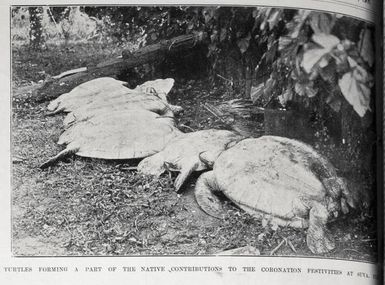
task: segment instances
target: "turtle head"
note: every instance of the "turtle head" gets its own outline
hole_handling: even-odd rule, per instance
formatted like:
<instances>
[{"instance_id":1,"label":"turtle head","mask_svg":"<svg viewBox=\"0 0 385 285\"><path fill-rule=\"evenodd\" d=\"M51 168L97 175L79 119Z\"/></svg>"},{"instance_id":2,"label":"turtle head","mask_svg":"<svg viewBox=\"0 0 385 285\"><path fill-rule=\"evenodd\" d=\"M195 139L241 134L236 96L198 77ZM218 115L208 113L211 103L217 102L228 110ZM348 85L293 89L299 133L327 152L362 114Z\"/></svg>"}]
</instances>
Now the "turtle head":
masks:
<instances>
[{"instance_id":1,"label":"turtle head","mask_svg":"<svg viewBox=\"0 0 385 285\"><path fill-rule=\"evenodd\" d=\"M335 218L339 215L336 213L340 210L345 214L349 213L349 208L356 208L353 196L351 192L348 187L347 181L345 178L337 177L333 177L329 178L323 179L323 183L330 196L329 195L328 210L334 213Z\"/></svg>"}]
</instances>

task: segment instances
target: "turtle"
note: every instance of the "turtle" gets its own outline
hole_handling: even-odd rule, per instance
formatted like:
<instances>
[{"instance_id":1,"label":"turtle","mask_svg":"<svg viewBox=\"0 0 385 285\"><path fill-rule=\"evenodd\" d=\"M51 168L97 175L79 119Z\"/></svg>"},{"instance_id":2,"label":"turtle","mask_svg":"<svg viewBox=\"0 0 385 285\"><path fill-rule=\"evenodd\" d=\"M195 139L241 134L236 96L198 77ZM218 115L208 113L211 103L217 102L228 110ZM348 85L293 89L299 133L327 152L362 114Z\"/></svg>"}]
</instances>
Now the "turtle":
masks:
<instances>
[{"instance_id":1,"label":"turtle","mask_svg":"<svg viewBox=\"0 0 385 285\"><path fill-rule=\"evenodd\" d=\"M174 83L174 79L171 78L148 81L138 86L134 89L129 89L126 82L121 81L108 77L102 77L83 83L76 87L68 93L63 94L51 102L47 107L48 111L50 111L54 114L61 112L70 112L87 105L88 104L102 104L106 101L123 100L128 97L134 97L133 100L138 100L143 97L144 98L149 97L147 96L156 97L167 105L167 95L171 89Z\"/></svg>"},{"instance_id":2,"label":"turtle","mask_svg":"<svg viewBox=\"0 0 385 285\"><path fill-rule=\"evenodd\" d=\"M287 226L295 228L307 229L306 241L309 248L314 254L320 254L328 252L334 249L335 245L327 227L328 223L339 216L341 212L346 215L349 211L349 207L355 207L345 179L337 175L337 171L331 163L310 146L297 140L275 136L264 136L257 138L246 138L215 156L209 153L201 153L200 158L212 170L204 173L198 178L195 188L195 198L200 207L208 214L215 217L220 217L222 208L219 197L214 192L220 191L235 204L253 216L266 222L280 226Z\"/></svg>"},{"instance_id":3,"label":"turtle","mask_svg":"<svg viewBox=\"0 0 385 285\"><path fill-rule=\"evenodd\" d=\"M151 111L160 115L173 117L175 114L179 114L183 109L178 106L172 105L151 94L145 94L138 92L134 92L128 95L124 94L118 97L110 96L99 97L75 109L68 113L63 122L66 127L75 122L85 120L96 115L103 113L109 113L119 111L135 112L139 109Z\"/></svg>"},{"instance_id":4,"label":"turtle","mask_svg":"<svg viewBox=\"0 0 385 285\"><path fill-rule=\"evenodd\" d=\"M138 172L147 175L159 176L167 169L180 172L175 181L175 187L176 191L179 191L188 177L195 171L202 171L206 169L206 164L199 159L199 154L202 152L209 152L215 154L222 151L231 143L241 140L243 137L232 131L213 129L208 129L189 133L182 134L172 139L163 150L142 160L138 165Z\"/></svg>"},{"instance_id":5,"label":"turtle","mask_svg":"<svg viewBox=\"0 0 385 285\"><path fill-rule=\"evenodd\" d=\"M173 118L159 116L158 114L145 110L138 110L135 112L127 112L124 110L110 113L102 113L87 120L76 123L64 131L59 139L58 144L67 144L66 148L58 154L40 165L41 168L45 168L68 155L75 154L79 156L106 159L131 159L142 158L156 153L163 149L171 139L182 133L175 126Z\"/></svg>"}]
</instances>

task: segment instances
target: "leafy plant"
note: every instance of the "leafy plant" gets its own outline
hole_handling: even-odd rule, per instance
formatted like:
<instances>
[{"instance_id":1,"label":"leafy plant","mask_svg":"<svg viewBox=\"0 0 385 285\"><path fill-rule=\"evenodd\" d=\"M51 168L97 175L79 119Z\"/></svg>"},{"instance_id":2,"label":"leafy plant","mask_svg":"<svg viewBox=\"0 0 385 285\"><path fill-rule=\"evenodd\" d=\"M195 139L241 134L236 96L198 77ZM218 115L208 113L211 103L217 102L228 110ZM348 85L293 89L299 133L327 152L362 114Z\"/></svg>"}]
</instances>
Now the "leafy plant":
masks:
<instances>
[{"instance_id":1,"label":"leafy plant","mask_svg":"<svg viewBox=\"0 0 385 285\"><path fill-rule=\"evenodd\" d=\"M357 114L362 118L370 108L370 96L374 81L372 74L374 60L371 30L367 25L353 21L344 17L330 14L300 10L291 19L286 20L281 13L280 20L277 20L278 12L271 9L265 21L270 24L269 29L280 21L284 22L286 27L286 33L268 45L272 46L278 44L277 52L280 56L275 59L272 64L273 68L270 81L281 82L281 88L274 88L275 95L284 106L291 101L297 101L308 105L310 100L316 96L325 96L325 102L336 112L340 111L343 98L351 104ZM256 87L257 93L253 96L258 97L272 89L268 81ZM349 27L354 31L359 32L358 38L348 34L342 27ZM262 57L266 59L271 57L269 48ZM266 26L264 21L260 27L266 33Z\"/></svg>"}]
</instances>

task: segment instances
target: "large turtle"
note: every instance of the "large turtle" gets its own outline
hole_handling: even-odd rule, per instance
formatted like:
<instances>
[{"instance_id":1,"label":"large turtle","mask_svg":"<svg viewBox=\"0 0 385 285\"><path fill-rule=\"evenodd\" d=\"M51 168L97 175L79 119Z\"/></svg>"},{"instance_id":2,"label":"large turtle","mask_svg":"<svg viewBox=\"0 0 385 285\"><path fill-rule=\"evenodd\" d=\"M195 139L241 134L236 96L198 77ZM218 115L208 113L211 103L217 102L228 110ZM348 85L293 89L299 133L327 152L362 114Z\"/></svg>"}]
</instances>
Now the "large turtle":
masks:
<instances>
[{"instance_id":1,"label":"large turtle","mask_svg":"<svg viewBox=\"0 0 385 285\"><path fill-rule=\"evenodd\" d=\"M53 113L64 112L70 112L89 104L98 104L97 101L101 104L106 101L130 100L125 98L133 96L132 100L138 100L141 98L146 98L150 95L155 96L160 100L167 104L167 95L170 91L175 81L172 78L152 80L154 81L148 81L143 84L138 86L134 89L130 89L126 87L127 83L108 77L101 77L81 84L73 89L68 93L63 94L54 100L48 105L47 109Z\"/></svg>"},{"instance_id":2,"label":"large turtle","mask_svg":"<svg viewBox=\"0 0 385 285\"><path fill-rule=\"evenodd\" d=\"M124 110L110 113L102 113L87 120L76 123L64 131L59 139L58 144L67 144L66 148L58 154L45 162L39 167L43 168L48 167L57 161L71 154L75 154L80 156L107 159L127 159L142 158L156 153L163 149L172 138L182 133L175 127L173 118L162 117L155 113L144 110L136 110L136 112L127 112Z\"/></svg>"},{"instance_id":3,"label":"large turtle","mask_svg":"<svg viewBox=\"0 0 385 285\"><path fill-rule=\"evenodd\" d=\"M217 155L225 149L227 145L233 142L239 141L242 137L232 131L222 130L211 129L207 130L203 130L190 133L186 133L178 136L171 140L163 150L141 161L138 166L138 171L144 174L159 176L168 168L172 170L180 172L175 181L175 187L178 192L191 173L195 171L201 171L206 169L206 164L199 159L199 154L203 152L212 153L213 155Z\"/></svg>"},{"instance_id":4,"label":"large turtle","mask_svg":"<svg viewBox=\"0 0 385 285\"><path fill-rule=\"evenodd\" d=\"M163 116L168 116L172 117L181 111L181 107L172 105L164 101L158 97L151 94L146 94L136 91L134 91L129 94L122 94L123 96L116 97L112 96L97 97L97 98L82 105L68 113L63 122L66 127L76 122L88 119L96 115L103 113L111 113L117 111L135 112L140 109L143 110L147 110Z\"/></svg>"},{"instance_id":5,"label":"large turtle","mask_svg":"<svg viewBox=\"0 0 385 285\"><path fill-rule=\"evenodd\" d=\"M205 212L213 216L219 217L221 212L221 206L217 197L213 192L220 191L243 210L260 219L264 219L281 226L288 226L296 228L308 228L307 235L307 244L311 251L318 254L331 251L334 247L334 241L329 235L326 225L333 217L337 217L340 212L348 213L348 206L354 206L346 184L343 178L338 177L336 170L329 161L319 154L311 147L301 142L291 139L274 136L264 136L257 139L245 139L220 154L215 160L211 154L202 153L200 157L209 166L213 166L213 170L202 174L197 180L195 194L197 202Z\"/></svg>"}]
</instances>

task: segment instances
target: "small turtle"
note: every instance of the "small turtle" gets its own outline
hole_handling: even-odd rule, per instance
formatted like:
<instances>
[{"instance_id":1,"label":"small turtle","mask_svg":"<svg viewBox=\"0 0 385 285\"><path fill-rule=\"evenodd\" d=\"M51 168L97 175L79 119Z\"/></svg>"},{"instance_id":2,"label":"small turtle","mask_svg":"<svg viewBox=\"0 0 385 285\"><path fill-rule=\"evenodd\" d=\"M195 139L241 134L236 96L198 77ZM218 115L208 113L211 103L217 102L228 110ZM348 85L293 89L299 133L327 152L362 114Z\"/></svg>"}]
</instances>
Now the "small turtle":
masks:
<instances>
[{"instance_id":1,"label":"small turtle","mask_svg":"<svg viewBox=\"0 0 385 285\"><path fill-rule=\"evenodd\" d=\"M213 170L202 174L197 181L195 191L196 200L202 209L211 216L219 217L222 209L218 198L213 192L220 191L242 209L261 220L269 221L277 225L298 228L308 228L307 235L307 245L312 252L317 254L329 252L334 248L334 240L330 237L326 226L329 221L338 216L341 211L346 214L349 210L348 205L354 207L353 202L344 179L337 176L336 170L328 161L309 146L296 140L274 136L264 136L256 139L250 138L241 141L235 145L219 154L215 160L211 154L202 153L200 157L208 166L213 166Z\"/></svg>"},{"instance_id":2,"label":"small turtle","mask_svg":"<svg viewBox=\"0 0 385 285\"><path fill-rule=\"evenodd\" d=\"M199 159L199 154L202 152L207 152L216 155L225 149L227 145L235 141L239 141L242 137L231 131L223 130L209 129L180 135L171 140L163 150L141 161L138 166L138 171L144 174L159 176L167 169L180 172L175 181L175 187L178 192L186 180L194 171L201 171L206 169L206 164Z\"/></svg>"},{"instance_id":3,"label":"small turtle","mask_svg":"<svg viewBox=\"0 0 385 285\"><path fill-rule=\"evenodd\" d=\"M103 113L93 117L88 120L76 123L64 131L59 139L58 144L67 144L66 148L58 154L42 164L40 167L45 168L51 165L57 161L69 155L74 154L85 157L89 157L105 159L127 159L142 158L156 153L163 149L172 138L182 133L175 127L173 119L159 116L155 113L144 110L138 110L135 112L117 111L110 114Z\"/></svg>"}]
</instances>

